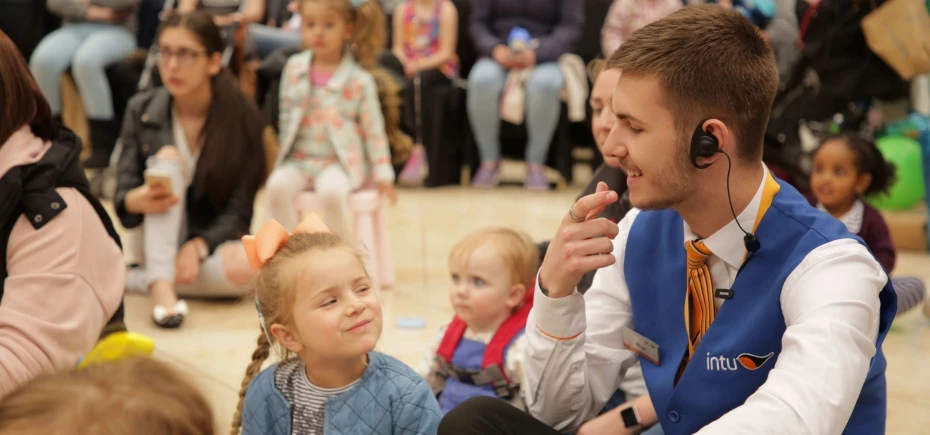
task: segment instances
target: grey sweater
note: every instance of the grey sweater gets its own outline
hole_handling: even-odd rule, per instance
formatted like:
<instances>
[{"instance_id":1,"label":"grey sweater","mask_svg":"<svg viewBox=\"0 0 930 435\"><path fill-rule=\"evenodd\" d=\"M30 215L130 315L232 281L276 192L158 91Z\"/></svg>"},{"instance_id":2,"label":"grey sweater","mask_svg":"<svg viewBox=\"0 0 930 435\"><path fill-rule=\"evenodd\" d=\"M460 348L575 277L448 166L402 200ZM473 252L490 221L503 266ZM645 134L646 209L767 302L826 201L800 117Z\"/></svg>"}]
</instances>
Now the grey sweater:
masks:
<instances>
[{"instance_id":1,"label":"grey sweater","mask_svg":"<svg viewBox=\"0 0 930 435\"><path fill-rule=\"evenodd\" d=\"M121 25L135 35L136 31L137 19L136 14L140 0L92 0L86 3L82 1L72 0L48 0L48 10L61 17L64 21L69 23L88 22L86 17L89 6L91 5L113 9L119 11L130 11L131 13L127 20L117 23L105 23L108 24Z\"/></svg>"}]
</instances>

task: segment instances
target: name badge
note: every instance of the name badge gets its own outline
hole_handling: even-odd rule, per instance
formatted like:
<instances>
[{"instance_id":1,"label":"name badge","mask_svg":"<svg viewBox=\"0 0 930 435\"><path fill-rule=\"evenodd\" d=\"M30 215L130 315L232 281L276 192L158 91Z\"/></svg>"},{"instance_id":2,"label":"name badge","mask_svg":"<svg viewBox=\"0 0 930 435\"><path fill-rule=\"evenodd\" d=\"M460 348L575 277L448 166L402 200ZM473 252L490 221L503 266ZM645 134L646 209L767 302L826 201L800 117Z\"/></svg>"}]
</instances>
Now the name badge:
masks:
<instances>
[{"instance_id":1,"label":"name badge","mask_svg":"<svg viewBox=\"0 0 930 435\"><path fill-rule=\"evenodd\" d=\"M656 365L659 365L659 348L656 343L627 327L622 328L623 341L626 347L630 350L641 356Z\"/></svg>"}]
</instances>

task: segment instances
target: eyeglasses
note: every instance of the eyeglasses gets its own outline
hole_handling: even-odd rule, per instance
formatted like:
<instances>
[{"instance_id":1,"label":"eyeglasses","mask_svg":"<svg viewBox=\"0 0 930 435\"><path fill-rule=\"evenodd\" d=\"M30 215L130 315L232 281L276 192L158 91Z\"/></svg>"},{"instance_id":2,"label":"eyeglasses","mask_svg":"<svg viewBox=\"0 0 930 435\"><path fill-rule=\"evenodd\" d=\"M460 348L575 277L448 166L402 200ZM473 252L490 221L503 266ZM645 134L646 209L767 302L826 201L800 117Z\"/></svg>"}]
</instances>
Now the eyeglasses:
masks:
<instances>
[{"instance_id":1,"label":"eyeglasses","mask_svg":"<svg viewBox=\"0 0 930 435\"><path fill-rule=\"evenodd\" d=\"M192 65L197 58L206 54L206 52L183 49L177 51L162 49L158 49L155 53L156 62L167 65L172 57L176 59L178 66L185 67Z\"/></svg>"}]
</instances>

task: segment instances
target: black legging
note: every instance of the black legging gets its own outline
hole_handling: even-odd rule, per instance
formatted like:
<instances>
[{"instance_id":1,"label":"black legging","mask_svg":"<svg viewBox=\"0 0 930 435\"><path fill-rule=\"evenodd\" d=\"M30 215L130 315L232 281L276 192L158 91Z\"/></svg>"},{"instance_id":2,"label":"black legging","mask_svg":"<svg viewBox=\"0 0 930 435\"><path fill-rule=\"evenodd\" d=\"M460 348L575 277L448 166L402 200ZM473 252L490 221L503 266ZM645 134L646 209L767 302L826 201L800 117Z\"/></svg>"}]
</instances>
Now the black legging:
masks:
<instances>
[{"instance_id":1,"label":"black legging","mask_svg":"<svg viewBox=\"0 0 930 435\"><path fill-rule=\"evenodd\" d=\"M437 139L434 135L438 130L443 119L441 95L437 94L436 88L442 86L451 86L451 80L437 69L420 72L421 81L420 88L421 106L422 136L419 140L424 144L428 144ZM403 95L404 116L403 121L404 125L411 135L412 139L417 140L416 121L415 88L413 79L408 79Z\"/></svg>"},{"instance_id":2,"label":"black legging","mask_svg":"<svg viewBox=\"0 0 930 435\"><path fill-rule=\"evenodd\" d=\"M438 435L560 435L562 434L503 400L483 396L469 399L453 409L442 419L438 431Z\"/></svg>"}]
</instances>

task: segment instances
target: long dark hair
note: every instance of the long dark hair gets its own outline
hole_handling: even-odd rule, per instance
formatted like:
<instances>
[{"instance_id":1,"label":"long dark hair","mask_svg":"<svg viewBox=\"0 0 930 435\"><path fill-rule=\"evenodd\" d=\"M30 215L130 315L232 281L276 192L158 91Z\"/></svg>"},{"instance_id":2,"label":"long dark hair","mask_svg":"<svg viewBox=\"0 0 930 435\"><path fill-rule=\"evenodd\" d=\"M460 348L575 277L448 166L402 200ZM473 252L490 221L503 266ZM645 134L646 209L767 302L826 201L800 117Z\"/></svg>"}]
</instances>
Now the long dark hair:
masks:
<instances>
[{"instance_id":1,"label":"long dark hair","mask_svg":"<svg viewBox=\"0 0 930 435\"><path fill-rule=\"evenodd\" d=\"M264 182L266 169L266 159L262 140L265 123L256 107L242 92L231 72L225 68L211 79L212 98L208 113L201 135L203 143L195 172L195 184L201 188L195 194L208 200L215 208L223 207L241 182L249 187L253 197ZM207 57L224 51L225 44L220 32L210 15L204 12L194 12L189 14L172 15L164 23L161 29L182 28L195 34L206 51Z\"/></svg>"},{"instance_id":2,"label":"long dark hair","mask_svg":"<svg viewBox=\"0 0 930 435\"><path fill-rule=\"evenodd\" d=\"M0 29L0 109L3 114L0 118L0 147L17 131L28 123L35 135L44 140L52 139L51 115L49 106L28 68L26 63L15 44L4 32Z\"/></svg>"}]
</instances>

